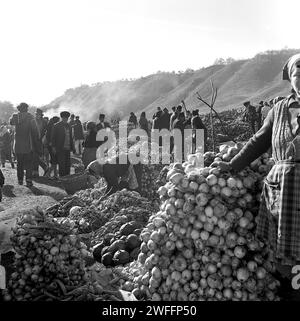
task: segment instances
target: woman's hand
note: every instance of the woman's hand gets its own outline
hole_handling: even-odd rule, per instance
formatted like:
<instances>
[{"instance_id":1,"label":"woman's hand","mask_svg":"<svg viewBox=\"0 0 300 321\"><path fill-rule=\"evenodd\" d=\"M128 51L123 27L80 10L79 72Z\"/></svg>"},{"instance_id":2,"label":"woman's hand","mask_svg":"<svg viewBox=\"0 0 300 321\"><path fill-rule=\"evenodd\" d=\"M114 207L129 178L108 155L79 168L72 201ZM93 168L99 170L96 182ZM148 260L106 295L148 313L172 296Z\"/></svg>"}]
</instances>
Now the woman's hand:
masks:
<instances>
[{"instance_id":1,"label":"woman's hand","mask_svg":"<svg viewBox=\"0 0 300 321\"><path fill-rule=\"evenodd\" d=\"M216 161L211 164L211 167L217 167L223 172L230 171L232 168L229 162L220 161Z\"/></svg>"}]
</instances>

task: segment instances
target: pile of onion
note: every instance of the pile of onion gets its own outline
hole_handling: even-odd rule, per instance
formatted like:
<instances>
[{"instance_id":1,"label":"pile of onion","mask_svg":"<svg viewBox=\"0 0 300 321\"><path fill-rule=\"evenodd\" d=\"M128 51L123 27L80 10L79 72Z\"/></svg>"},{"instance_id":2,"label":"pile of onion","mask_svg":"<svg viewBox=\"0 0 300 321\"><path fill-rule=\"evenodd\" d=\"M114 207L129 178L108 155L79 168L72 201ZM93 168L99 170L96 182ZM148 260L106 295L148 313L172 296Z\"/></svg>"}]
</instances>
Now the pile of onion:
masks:
<instances>
[{"instance_id":1,"label":"pile of onion","mask_svg":"<svg viewBox=\"0 0 300 321\"><path fill-rule=\"evenodd\" d=\"M171 166L167 175L168 182L158 190L161 202L160 211L151 217L148 224L141 234L142 242L138 259L142 266L141 274L136 276L132 285L134 293L139 299L143 298L162 301L175 300L183 301L210 300L220 301L225 300L278 300L276 293L279 283L272 275L275 269L270 259L270 253L266 245L255 238L255 218L257 214L257 200L256 195L259 178L254 171L249 168L235 175L231 173L222 173L218 169L209 167L199 168L188 162L182 164L176 163ZM227 150L228 159L236 154L237 150Z\"/></svg>"}]
</instances>

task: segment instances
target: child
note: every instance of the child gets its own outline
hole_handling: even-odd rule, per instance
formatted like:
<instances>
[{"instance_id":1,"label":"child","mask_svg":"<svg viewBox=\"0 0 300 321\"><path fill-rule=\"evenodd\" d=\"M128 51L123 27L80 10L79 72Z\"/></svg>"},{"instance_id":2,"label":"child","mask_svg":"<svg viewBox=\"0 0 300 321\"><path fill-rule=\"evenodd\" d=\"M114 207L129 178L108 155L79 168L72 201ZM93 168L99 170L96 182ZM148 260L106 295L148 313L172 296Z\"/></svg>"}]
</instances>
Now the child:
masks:
<instances>
[{"instance_id":1,"label":"child","mask_svg":"<svg viewBox=\"0 0 300 321\"><path fill-rule=\"evenodd\" d=\"M0 168L0 203L2 200L2 188L4 184L5 180L4 176Z\"/></svg>"}]
</instances>

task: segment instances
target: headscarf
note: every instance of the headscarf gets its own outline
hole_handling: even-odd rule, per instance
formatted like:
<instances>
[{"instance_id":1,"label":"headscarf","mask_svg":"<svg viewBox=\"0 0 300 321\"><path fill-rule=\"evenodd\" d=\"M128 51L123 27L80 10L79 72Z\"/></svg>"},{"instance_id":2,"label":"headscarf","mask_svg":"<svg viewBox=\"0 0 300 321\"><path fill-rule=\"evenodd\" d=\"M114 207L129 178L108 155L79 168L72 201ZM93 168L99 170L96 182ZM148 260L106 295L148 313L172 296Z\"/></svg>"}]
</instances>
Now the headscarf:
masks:
<instances>
[{"instance_id":1,"label":"headscarf","mask_svg":"<svg viewBox=\"0 0 300 321\"><path fill-rule=\"evenodd\" d=\"M300 53L298 54L296 54L289 58L289 59L286 63L283 68L283 70L282 74L283 80L287 80L290 81L291 74L293 66L298 62L300 61Z\"/></svg>"}]
</instances>

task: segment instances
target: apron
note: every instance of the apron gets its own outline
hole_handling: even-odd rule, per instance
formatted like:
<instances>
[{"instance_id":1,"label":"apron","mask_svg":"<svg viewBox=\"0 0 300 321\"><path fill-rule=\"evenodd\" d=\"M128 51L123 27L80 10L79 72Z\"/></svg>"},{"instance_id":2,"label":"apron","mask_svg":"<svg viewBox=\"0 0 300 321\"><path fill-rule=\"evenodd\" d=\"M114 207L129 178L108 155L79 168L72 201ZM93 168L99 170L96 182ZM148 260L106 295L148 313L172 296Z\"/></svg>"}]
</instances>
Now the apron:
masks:
<instances>
[{"instance_id":1,"label":"apron","mask_svg":"<svg viewBox=\"0 0 300 321\"><path fill-rule=\"evenodd\" d=\"M283 160L275 163L275 164L265 179L264 182L259 214L257 218L257 229L256 231L257 237L269 244L277 261L283 264L293 265L300 260L300 161L287 160Z\"/></svg>"},{"instance_id":2,"label":"apron","mask_svg":"<svg viewBox=\"0 0 300 321\"><path fill-rule=\"evenodd\" d=\"M286 265L296 265L300 260L300 161L300 133L294 134L293 133L289 115L289 104L292 94L276 104L273 108L273 117L272 136L271 140L272 146L272 154L275 164L267 176L264 182L259 213L257 217L257 237L262 239L265 243L269 245L274 258L279 264Z\"/></svg>"}]
</instances>

